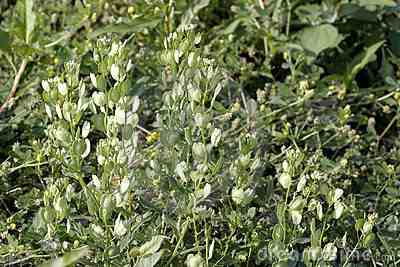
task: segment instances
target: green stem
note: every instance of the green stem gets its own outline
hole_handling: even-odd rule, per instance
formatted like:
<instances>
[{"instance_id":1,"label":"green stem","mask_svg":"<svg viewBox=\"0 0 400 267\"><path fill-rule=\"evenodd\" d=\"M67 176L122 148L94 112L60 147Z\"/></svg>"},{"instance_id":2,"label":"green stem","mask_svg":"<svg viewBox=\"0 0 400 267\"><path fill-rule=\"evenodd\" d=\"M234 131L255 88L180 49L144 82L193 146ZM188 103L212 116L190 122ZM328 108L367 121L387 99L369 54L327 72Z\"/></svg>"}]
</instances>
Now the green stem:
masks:
<instances>
[{"instance_id":1,"label":"green stem","mask_svg":"<svg viewBox=\"0 0 400 267\"><path fill-rule=\"evenodd\" d=\"M39 166L48 164L47 160L46 162L32 163L35 161L30 161L32 162L25 163L19 166L12 168L9 170L9 174L23 168L32 167L37 167Z\"/></svg>"},{"instance_id":2,"label":"green stem","mask_svg":"<svg viewBox=\"0 0 400 267\"><path fill-rule=\"evenodd\" d=\"M184 237L187 231L188 227L188 221L185 221L182 232L180 234L179 239L175 247L171 257L170 258L167 263L166 266L169 266L170 264L177 254L178 249L183 240Z\"/></svg>"}]
</instances>

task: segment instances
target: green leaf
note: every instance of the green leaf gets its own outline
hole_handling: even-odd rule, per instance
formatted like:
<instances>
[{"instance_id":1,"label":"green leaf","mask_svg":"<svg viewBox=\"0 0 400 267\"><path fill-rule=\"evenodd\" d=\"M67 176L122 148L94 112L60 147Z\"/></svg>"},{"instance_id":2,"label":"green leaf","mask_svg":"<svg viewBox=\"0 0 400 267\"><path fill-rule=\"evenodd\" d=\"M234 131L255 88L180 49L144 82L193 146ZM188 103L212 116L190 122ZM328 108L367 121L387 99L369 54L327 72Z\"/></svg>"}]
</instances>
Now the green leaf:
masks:
<instances>
[{"instance_id":1,"label":"green leaf","mask_svg":"<svg viewBox=\"0 0 400 267\"><path fill-rule=\"evenodd\" d=\"M33 1L35 0L20 0L17 4L16 8L17 18L17 27L19 31L20 35L19 36L24 39L26 44L30 44L32 39L32 34L34 30L36 21L36 16L34 12L33 11Z\"/></svg>"},{"instance_id":2,"label":"green leaf","mask_svg":"<svg viewBox=\"0 0 400 267\"><path fill-rule=\"evenodd\" d=\"M69 266L74 263L75 263L81 258L87 255L89 251L87 248L84 248L79 250L68 253L67 253L63 256L50 261L40 266L43 267L65 267Z\"/></svg>"},{"instance_id":3,"label":"green leaf","mask_svg":"<svg viewBox=\"0 0 400 267\"><path fill-rule=\"evenodd\" d=\"M179 27L179 28L186 25L190 24L199 11L208 6L210 2L210 0L198 0L193 2L196 2L189 8L187 10L182 17L180 26Z\"/></svg>"},{"instance_id":4,"label":"green leaf","mask_svg":"<svg viewBox=\"0 0 400 267\"><path fill-rule=\"evenodd\" d=\"M152 29L154 28L160 23L161 19L159 18L154 19L154 18L149 19L143 18L138 18L128 24L123 23L111 25L98 29L95 31L89 34L89 38L94 38L102 34L107 33L120 33L124 34L128 33L137 32L141 31L145 29Z\"/></svg>"},{"instance_id":5,"label":"green leaf","mask_svg":"<svg viewBox=\"0 0 400 267\"><path fill-rule=\"evenodd\" d=\"M141 258L137 264L136 263L135 267L151 267L155 266L160 259L162 255L162 252L158 252L149 256Z\"/></svg>"},{"instance_id":6,"label":"green leaf","mask_svg":"<svg viewBox=\"0 0 400 267\"><path fill-rule=\"evenodd\" d=\"M346 80L347 86L352 82L357 73L367 65L374 56L377 50L382 46L385 41L381 41L369 47L355 58L351 64L349 73Z\"/></svg>"},{"instance_id":7,"label":"green leaf","mask_svg":"<svg viewBox=\"0 0 400 267\"><path fill-rule=\"evenodd\" d=\"M396 2L392 0L358 0L358 5L365 7L376 6L387 6L392 7L396 6Z\"/></svg>"},{"instance_id":8,"label":"green leaf","mask_svg":"<svg viewBox=\"0 0 400 267\"><path fill-rule=\"evenodd\" d=\"M141 255L144 256L150 255L153 254L159 250L163 241L165 237L160 235L158 235L153 237L152 238L152 239L143 244L139 249Z\"/></svg>"},{"instance_id":9,"label":"green leaf","mask_svg":"<svg viewBox=\"0 0 400 267\"><path fill-rule=\"evenodd\" d=\"M2 50L4 52L9 52L11 49L11 39L9 33L0 30L0 50Z\"/></svg>"},{"instance_id":10,"label":"green leaf","mask_svg":"<svg viewBox=\"0 0 400 267\"><path fill-rule=\"evenodd\" d=\"M291 184L292 178L288 173L285 172L281 174L278 179L279 183L283 186L282 187L286 189L289 188L290 184Z\"/></svg>"},{"instance_id":11,"label":"green leaf","mask_svg":"<svg viewBox=\"0 0 400 267\"><path fill-rule=\"evenodd\" d=\"M389 37L390 47L392 51L396 56L400 57L400 31L398 32L391 32L389 35Z\"/></svg>"},{"instance_id":12,"label":"green leaf","mask_svg":"<svg viewBox=\"0 0 400 267\"><path fill-rule=\"evenodd\" d=\"M300 35L300 43L302 47L306 50L311 52L317 55L325 49L334 47L338 45L342 39L337 29L333 26L329 24L325 24L318 26L314 27L310 27L303 30Z\"/></svg>"},{"instance_id":13,"label":"green leaf","mask_svg":"<svg viewBox=\"0 0 400 267\"><path fill-rule=\"evenodd\" d=\"M237 19L232 22L224 29L223 34L228 35L233 33L240 24L242 21L242 19Z\"/></svg>"},{"instance_id":14,"label":"green leaf","mask_svg":"<svg viewBox=\"0 0 400 267\"><path fill-rule=\"evenodd\" d=\"M33 11L33 0L25 0L25 13L26 31L26 43L30 43L31 39L32 32L33 32L35 27L36 17L35 13Z\"/></svg>"}]
</instances>

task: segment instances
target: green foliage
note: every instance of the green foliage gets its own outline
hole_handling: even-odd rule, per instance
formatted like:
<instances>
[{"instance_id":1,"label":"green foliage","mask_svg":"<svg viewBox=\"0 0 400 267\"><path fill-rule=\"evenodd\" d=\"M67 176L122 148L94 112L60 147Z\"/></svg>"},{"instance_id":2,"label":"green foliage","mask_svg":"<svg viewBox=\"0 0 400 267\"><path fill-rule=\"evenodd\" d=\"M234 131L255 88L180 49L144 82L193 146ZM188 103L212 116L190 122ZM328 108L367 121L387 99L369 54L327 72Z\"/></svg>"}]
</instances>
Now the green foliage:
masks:
<instances>
[{"instance_id":1,"label":"green foliage","mask_svg":"<svg viewBox=\"0 0 400 267\"><path fill-rule=\"evenodd\" d=\"M329 24L325 24L319 26L311 27L304 29L300 37L300 41L303 48L314 53L316 55L317 55L324 50L328 48L336 47L340 43L341 39L336 28Z\"/></svg>"},{"instance_id":2,"label":"green foliage","mask_svg":"<svg viewBox=\"0 0 400 267\"><path fill-rule=\"evenodd\" d=\"M145 1L90 0L86 1L0 1L0 98L4 102L12 87L16 89L0 114L0 264L36 266L203 266L395 266L398 262L400 225L399 204L400 144L398 140L400 111L399 6L395 1L251 1L243 0L221 1Z\"/></svg>"}]
</instances>

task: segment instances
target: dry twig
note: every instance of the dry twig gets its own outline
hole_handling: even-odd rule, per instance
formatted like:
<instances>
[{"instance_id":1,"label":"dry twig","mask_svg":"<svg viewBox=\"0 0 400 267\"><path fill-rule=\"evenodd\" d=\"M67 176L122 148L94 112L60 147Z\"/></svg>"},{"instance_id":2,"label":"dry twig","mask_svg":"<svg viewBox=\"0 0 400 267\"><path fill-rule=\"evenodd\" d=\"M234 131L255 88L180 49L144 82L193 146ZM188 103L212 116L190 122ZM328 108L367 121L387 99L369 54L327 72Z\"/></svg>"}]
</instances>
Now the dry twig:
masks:
<instances>
[{"instance_id":1,"label":"dry twig","mask_svg":"<svg viewBox=\"0 0 400 267\"><path fill-rule=\"evenodd\" d=\"M22 75L25 70L26 66L27 66L28 60L24 59L21 64L19 69L15 77L12 88L10 92L5 101L0 108L0 113L4 112L6 109L8 104L15 95Z\"/></svg>"}]
</instances>

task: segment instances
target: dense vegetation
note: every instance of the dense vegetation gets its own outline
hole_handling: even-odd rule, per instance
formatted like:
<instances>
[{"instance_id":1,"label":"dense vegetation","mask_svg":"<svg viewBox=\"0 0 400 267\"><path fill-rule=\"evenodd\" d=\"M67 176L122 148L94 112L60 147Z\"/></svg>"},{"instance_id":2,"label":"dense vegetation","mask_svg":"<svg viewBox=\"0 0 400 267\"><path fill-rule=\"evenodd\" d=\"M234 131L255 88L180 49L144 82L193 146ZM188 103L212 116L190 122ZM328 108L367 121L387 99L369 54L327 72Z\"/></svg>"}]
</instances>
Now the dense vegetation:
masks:
<instances>
[{"instance_id":1,"label":"dense vegetation","mask_svg":"<svg viewBox=\"0 0 400 267\"><path fill-rule=\"evenodd\" d=\"M1 0L0 5L0 266L189 266L400 266L400 69L400 4L392 0L226 0L59 0Z\"/></svg>"}]
</instances>

